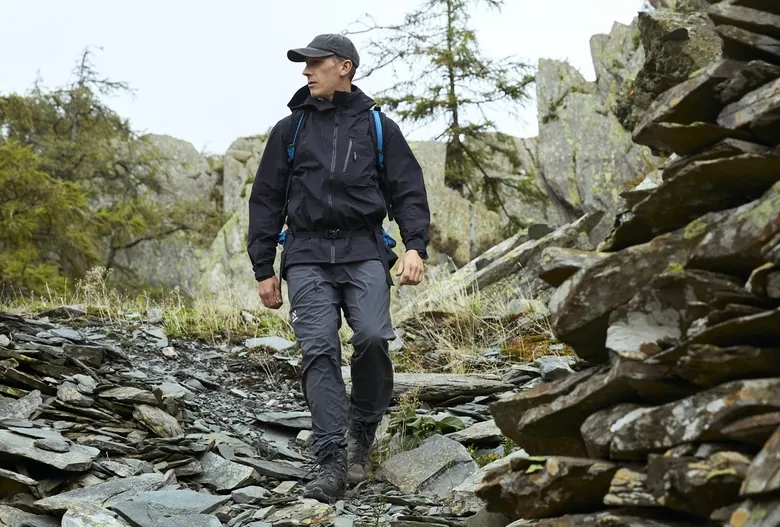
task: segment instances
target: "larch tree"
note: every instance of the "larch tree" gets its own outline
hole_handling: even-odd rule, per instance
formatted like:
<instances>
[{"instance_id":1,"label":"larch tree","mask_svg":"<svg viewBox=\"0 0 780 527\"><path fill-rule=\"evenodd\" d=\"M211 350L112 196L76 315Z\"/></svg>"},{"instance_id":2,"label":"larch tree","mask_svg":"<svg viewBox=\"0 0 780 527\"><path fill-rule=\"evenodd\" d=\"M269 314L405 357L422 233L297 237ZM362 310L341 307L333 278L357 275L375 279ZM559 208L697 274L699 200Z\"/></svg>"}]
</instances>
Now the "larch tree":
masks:
<instances>
[{"instance_id":1,"label":"larch tree","mask_svg":"<svg viewBox=\"0 0 780 527\"><path fill-rule=\"evenodd\" d=\"M376 94L376 102L387 112L412 125L439 124L442 129L435 139L446 141L445 184L472 200L481 200L494 210L503 208L502 179L495 177L496 171L505 170L517 170L520 163L516 143L513 137L500 132L488 115L490 109L514 116L528 98L528 91L534 80L531 67L513 57L488 58L480 51L476 32L469 24L471 12L483 6L500 12L505 0L423 0L415 10L405 15L402 21L395 25L380 25L368 14L356 22L357 28L344 32L349 35L370 34L367 56L367 67L358 69L356 82L391 67L395 83Z\"/></svg>"}]
</instances>

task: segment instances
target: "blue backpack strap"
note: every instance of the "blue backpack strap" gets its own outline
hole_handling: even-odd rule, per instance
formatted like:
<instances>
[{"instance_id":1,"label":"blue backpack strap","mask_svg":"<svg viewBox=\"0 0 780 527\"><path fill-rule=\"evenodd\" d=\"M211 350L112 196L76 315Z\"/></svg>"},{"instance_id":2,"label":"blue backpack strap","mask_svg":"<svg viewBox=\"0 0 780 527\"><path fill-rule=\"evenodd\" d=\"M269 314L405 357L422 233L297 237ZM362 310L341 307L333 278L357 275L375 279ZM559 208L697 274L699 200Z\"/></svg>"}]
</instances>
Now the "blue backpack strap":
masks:
<instances>
[{"instance_id":1,"label":"blue backpack strap","mask_svg":"<svg viewBox=\"0 0 780 527\"><path fill-rule=\"evenodd\" d=\"M384 164L383 137L383 128L380 110L375 108L371 110L375 127L376 133L377 161L380 171L384 172L385 167Z\"/></svg>"},{"instance_id":2,"label":"blue backpack strap","mask_svg":"<svg viewBox=\"0 0 780 527\"><path fill-rule=\"evenodd\" d=\"M370 111L374 125L374 137L377 154L377 166L379 173L379 180L380 190L385 200L387 208L388 219L393 222L394 218L392 211L388 186L386 180L385 158L384 149L383 121L380 107L376 107Z\"/></svg>"},{"instance_id":3,"label":"blue backpack strap","mask_svg":"<svg viewBox=\"0 0 780 527\"><path fill-rule=\"evenodd\" d=\"M283 223L286 222L287 210L288 205L292 171L298 138L304 123L306 112L301 110L296 128L290 143L286 146L288 169L287 180L285 194L285 201L282 213ZM279 233L277 241L279 245L284 245L286 238L286 231ZM291 122L294 122L294 113Z\"/></svg>"},{"instance_id":4,"label":"blue backpack strap","mask_svg":"<svg viewBox=\"0 0 780 527\"><path fill-rule=\"evenodd\" d=\"M288 164L292 164L294 159L297 140L303 125L305 119L306 113L302 111L298 121L296 129L291 142L287 147L287 156Z\"/></svg>"}]
</instances>

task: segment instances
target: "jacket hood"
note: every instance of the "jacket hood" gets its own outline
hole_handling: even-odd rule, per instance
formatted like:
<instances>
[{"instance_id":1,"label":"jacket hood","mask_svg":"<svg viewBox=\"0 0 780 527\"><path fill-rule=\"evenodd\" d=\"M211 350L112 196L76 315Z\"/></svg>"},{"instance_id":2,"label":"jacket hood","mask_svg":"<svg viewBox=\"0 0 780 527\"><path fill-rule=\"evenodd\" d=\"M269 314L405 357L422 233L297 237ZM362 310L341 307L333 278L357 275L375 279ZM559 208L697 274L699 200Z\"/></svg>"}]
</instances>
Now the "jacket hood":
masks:
<instances>
[{"instance_id":1,"label":"jacket hood","mask_svg":"<svg viewBox=\"0 0 780 527\"><path fill-rule=\"evenodd\" d=\"M288 103L288 107L293 111L300 108L309 107L319 111L323 111L337 107L343 106L357 111L368 110L375 106L375 101L367 95L356 85L352 84L350 92L338 91L335 93L332 102L322 99L315 98L311 96L308 86L304 86L296 91L296 92Z\"/></svg>"}]
</instances>

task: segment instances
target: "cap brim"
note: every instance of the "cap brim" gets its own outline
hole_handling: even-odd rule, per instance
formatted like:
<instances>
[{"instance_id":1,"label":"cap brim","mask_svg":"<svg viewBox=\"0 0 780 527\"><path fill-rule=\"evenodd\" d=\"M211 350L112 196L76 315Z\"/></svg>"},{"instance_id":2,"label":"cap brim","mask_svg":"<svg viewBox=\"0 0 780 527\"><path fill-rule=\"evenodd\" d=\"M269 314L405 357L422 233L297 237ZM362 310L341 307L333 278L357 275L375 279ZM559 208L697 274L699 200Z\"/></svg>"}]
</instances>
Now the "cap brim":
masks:
<instances>
[{"instance_id":1,"label":"cap brim","mask_svg":"<svg viewBox=\"0 0 780 527\"><path fill-rule=\"evenodd\" d=\"M332 56L335 54L329 51L308 47L307 47L288 50L287 54L288 59L293 62L304 62L308 58L320 58Z\"/></svg>"}]
</instances>

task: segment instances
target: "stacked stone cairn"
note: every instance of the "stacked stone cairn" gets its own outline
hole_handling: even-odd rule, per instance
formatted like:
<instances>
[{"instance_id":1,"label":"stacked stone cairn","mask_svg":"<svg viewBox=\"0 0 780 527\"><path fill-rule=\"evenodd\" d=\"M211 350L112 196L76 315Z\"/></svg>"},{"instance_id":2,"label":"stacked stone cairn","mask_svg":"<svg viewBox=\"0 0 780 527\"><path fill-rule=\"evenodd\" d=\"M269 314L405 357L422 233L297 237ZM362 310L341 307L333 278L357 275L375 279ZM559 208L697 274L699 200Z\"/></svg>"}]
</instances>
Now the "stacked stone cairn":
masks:
<instances>
[{"instance_id":1,"label":"stacked stone cairn","mask_svg":"<svg viewBox=\"0 0 780 527\"><path fill-rule=\"evenodd\" d=\"M491 511L526 520L517 524L547 526L661 526L722 525L745 527L780 526L780 145L780 0L712 0L708 13L724 43L722 57L658 97L633 132L634 141L669 156L664 165L637 188L623 194L627 206L608 239L594 253L551 247L545 250L539 277L557 288L550 302L553 333L590 366L574 375L494 402L490 409L499 428L529 454L515 456L486 475L477 493Z\"/></svg>"}]
</instances>

